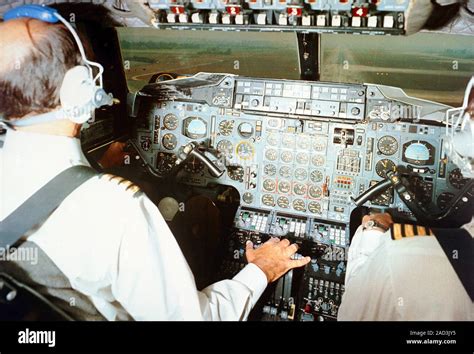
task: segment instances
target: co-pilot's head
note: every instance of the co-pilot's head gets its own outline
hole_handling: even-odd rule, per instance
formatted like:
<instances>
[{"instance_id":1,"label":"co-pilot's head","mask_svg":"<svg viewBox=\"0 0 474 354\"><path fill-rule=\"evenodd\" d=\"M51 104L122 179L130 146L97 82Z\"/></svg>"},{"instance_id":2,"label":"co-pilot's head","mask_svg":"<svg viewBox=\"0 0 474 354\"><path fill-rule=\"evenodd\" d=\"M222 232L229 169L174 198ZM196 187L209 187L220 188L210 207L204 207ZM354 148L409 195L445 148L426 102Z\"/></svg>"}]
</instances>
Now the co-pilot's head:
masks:
<instances>
[{"instance_id":1,"label":"co-pilot's head","mask_svg":"<svg viewBox=\"0 0 474 354\"><path fill-rule=\"evenodd\" d=\"M56 110L60 108L60 89L66 72L73 67L81 64L82 60L76 44L68 29L63 24L52 24L33 19L16 19L0 23L0 116L8 120L15 120ZM44 133L66 135L73 135L77 134L79 126L65 119L29 127L20 128L24 130L32 130Z\"/></svg>"}]
</instances>

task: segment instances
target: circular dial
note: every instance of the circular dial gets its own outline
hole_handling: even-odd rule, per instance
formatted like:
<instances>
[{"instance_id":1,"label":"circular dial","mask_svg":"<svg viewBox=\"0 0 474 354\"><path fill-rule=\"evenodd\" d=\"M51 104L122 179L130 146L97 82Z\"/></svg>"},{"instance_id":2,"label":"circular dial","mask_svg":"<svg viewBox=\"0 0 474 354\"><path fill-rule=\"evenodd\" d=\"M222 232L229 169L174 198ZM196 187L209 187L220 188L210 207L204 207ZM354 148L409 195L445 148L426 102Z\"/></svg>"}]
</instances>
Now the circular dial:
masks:
<instances>
[{"instance_id":1,"label":"circular dial","mask_svg":"<svg viewBox=\"0 0 474 354\"><path fill-rule=\"evenodd\" d=\"M162 145L168 150L172 150L176 148L177 143L177 139L175 135L171 133L168 133L164 135L162 139Z\"/></svg>"},{"instance_id":2,"label":"circular dial","mask_svg":"<svg viewBox=\"0 0 474 354\"><path fill-rule=\"evenodd\" d=\"M323 175L321 171L317 170L313 170L310 175L310 178L312 182L317 183L322 181L323 179Z\"/></svg>"},{"instance_id":3,"label":"circular dial","mask_svg":"<svg viewBox=\"0 0 474 354\"><path fill-rule=\"evenodd\" d=\"M196 117L189 117L184 120L184 135L192 139L198 139L203 138L206 136L207 130L207 124L203 119Z\"/></svg>"},{"instance_id":4,"label":"circular dial","mask_svg":"<svg viewBox=\"0 0 474 354\"><path fill-rule=\"evenodd\" d=\"M164 175L171 171L171 170L174 166L176 161L176 156L173 154L160 152L157 156L157 172L162 175Z\"/></svg>"},{"instance_id":5,"label":"circular dial","mask_svg":"<svg viewBox=\"0 0 474 354\"><path fill-rule=\"evenodd\" d=\"M378 161L375 167L375 170L378 176L385 178L387 177L386 173L390 171L396 171L396 166L394 162L392 160L388 159L383 159Z\"/></svg>"},{"instance_id":6,"label":"circular dial","mask_svg":"<svg viewBox=\"0 0 474 354\"><path fill-rule=\"evenodd\" d=\"M312 164L315 166L323 166L325 162L325 159L323 155L313 155L311 159Z\"/></svg>"},{"instance_id":7,"label":"circular dial","mask_svg":"<svg viewBox=\"0 0 474 354\"><path fill-rule=\"evenodd\" d=\"M291 170L289 166L282 166L279 171L279 174L281 177L289 179L291 176Z\"/></svg>"},{"instance_id":8,"label":"circular dial","mask_svg":"<svg viewBox=\"0 0 474 354\"><path fill-rule=\"evenodd\" d=\"M452 199L455 195L452 193L446 192L444 192L440 194L437 199L437 206L440 208L438 209L444 210L448 204Z\"/></svg>"},{"instance_id":9,"label":"circular dial","mask_svg":"<svg viewBox=\"0 0 474 354\"><path fill-rule=\"evenodd\" d=\"M306 210L306 206L304 201L301 199L295 199L293 202L293 209L297 211L304 212Z\"/></svg>"},{"instance_id":10,"label":"circular dial","mask_svg":"<svg viewBox=\"0 0 474 354\"><path fill-rule=\"evenodd\" d=\"M275 205L275 201L273 196L269 194L264 194L262 197L262 203L267 206L273 207Z\"/></svg>"},{"instance_id":11,"label":"circular dial","mask_svg":"<svg viewBox=\"0 0 474 354\"><path fill-rule=\"evenodd\" d=\"M308 210L312 213L316 214L320 214L322 209L320 203L312 201L308 203Z\"/></svg>"},{"instance_id":12,"label":"circular dial","mask_svg":"<svg viewBox=\"0 0 474 354\"><path fill-rule=\"evenodd\" d=\"M290 192L291 188L291 184L289 182L285 181L280 181L278 185L278 189L280 193L286 194Z\"/></svg>"},{"instance_id":13,"label":"circular dial","mask_svg":"<svg viewBox=\"0 0 474 354\"><path fill-rule=\"evenodd\" d=\"M264 167L264 174L268 176L274 176L276 173L276 166L272 164L266 164Z\"/></svg>"},{"instance_id":14,"label":"circular dial","mask_svg":"<svg viewBox=\"0 0 474 354\"><path fill-rule=\"evenodd\" d=\"M274 149L267 149L265 153L265 157L267 160L274 161L276 160L278 155L277 156L277 151Z\"/></svg>"},{"instance_id":15,"label":"circular dial","mask_svg":"<svg viewBox=\"0 0 474 354\"><path fill-rule=\"evenodd\" d=\"M310 146L310 138L307 136L303 136L305 135L298 137L297 144L298 148L302 149L303 150L307 150Z\"/></svg>"},{"instance_id":16,"label":"circular dial","mask_svg":"<svg viewBox=\"0 0 474 354\"><path fill-rule=\"evenodd\" d=\"M464 178L459 168L456 168L451 171L448 176L449 183L455 188L457 189L461 189L467 183L468 179Z\"/></svg>"},{"instance_id":17,"label":"circular dial","mask_svg":"<svg viewBox=\"0 0 474 354\"><path fill-rule=\"evenodd\" d=\"M408 163L419 166L424 165L433 165L435 161L435 154L436 148L432 145L426 141L420 140L413 140L403 144L403 153L402 160Z\"/></svg>"},{"instance_id":18,"label":"circular dial","mask_svg":"<svg viewBox=\"0 0 474 354\"><path fill-rule=\"evenodd\" d=\"M232 180L242 182L243 180L244 174L244 170L242 166L228 166L227 169L227 173L228 175Z\"/></svg>"},{"instance_id":19,"label":"circular dial","mask_svg":"<svg viewBox=\"0 0 474 354\"><path fill-rule=\"evenodd\" d=\"M309 157L307 153L303 152L298 152L296 156L296 162L299 164L303 164L303 165L308 163L309 159Z\"/></svg>"},{"instance_id":20,"label":"circular dial","mask_svg":"<svg viewBox=\"0 0 474 354\"><path fill-rule=\"evenodd\" d=\"M194 157L191 157L189 161L185 163L184 168L185 171L189 173L196 174L201 172L204 168L204 164L198 159Z\"/></svg>"},{"instance_id":21,"label":"circular dial","mask_svg":"<svg viewBox=\"0 0 474 354\"><path fill-rule=\"evenodd\" d=\"M233 150L233 144L228 140L221 140L217 145L217 150L222 153L226 155L228 155L232 154Z\"/></svg>"},{"instance_id":22,"label":"circular dial","mask_svg":"<svg viewBox=\"0 0 474 354\"><path fill-rule=\"evenodd\" d=\"M283 135L282 140L282 146L286 147L287 148L293 148L295 145L295 139L294 135Z\"/></svg>"},{"instance_id":23,"label":"circular dial","mask_svg":"<svg viewBox=\"0 0 474 354\"><path fill-rule=\"evenodd\" d=\"M312 185L309 189L309 195L313 198L318 199L322 197L322 191L320 187Z\"/></svg>"},{"instance_id":24,"label":"circular dial","mask_svg":"<svg viewBox=\"0 0 474 354\"><path fill-rule=\"evenodd\" d=\"M242 122L238 127L238 131L240 135L244 138L250 138L253 134L254 130L253 125L247 122Z\"/></svg>"},{"instance_id":25,"label":"circular dial","mask_svg":"<svg viewBox=\"0 0 474 354\"><path fill-rule=\"evenodd\" d=\"M165 128L169 130L175 130L178 126L178 118L173 114L169 114L165 116L163 122Z\"/></svg>"},{"instance_id":26,"label":"circular dial","mask_svg":"<svg viewBox=\"0 0 474 354\"><path fill-rule=\"evenodd\" d=\"M141 142L141 147L144 151L148 151L150 149L151 145L151 140L149 139L147 139Z\"/></svg>"},{"instance_id":27,"label":"circular dial","mask_svg":"<svg viewBox=\"0 0 474 354\"><path fill-rule=\"evenodd\" d=\"M395 137L388 135L381 137L378 141L377 146L378 150L383 154L388 156L392 155L396 153L398 149L398 143Z\"/></svg>"},{"instance_id":28,"label":"circular dial","mask_svg":"<svg viewBox=\"0 0 474 354\"><path fill-rule=\"evenodd\" d=\"M242 195L242 199L245 203L250 204L253 202L253 196L250 192L246 192Z\"/></svg>"},{"instance_id":29,"label":"circular dial","mask_svg":"<svg viewBox=\"0 0 474 354\"><path fill-rule=\"evenodd\" d=\"M282 161L286 163L290 163L293 159L293 153L290 151L283 151L280 157Z\"/></svg>"},{"instance_id":30,"label":"circular dial","mask_svg":"<svg viewBox=\"0 0 474 354\"><path fill-rule=\"evenodd\" d=\"M270 179L265 179L263 182L263 189L269 192L271 192L275 191L276 186L276 182L274 180Z\"/></svg>"},{"instance_id":31,"label":"circular dial","mask_svg":"<svg viewBox=\"0 0 474 354\"><path fill-rule=\"evenodd\" d=\"M293 190L294 194L299 195L304 195L306 192L307 188L305 184L299 183L295 183L293 187Z\"/></svg>"},{"instance_id":32,"label":"circular dial","mask_svg":"<svg viewBox=\"0 0 474 354\"><path fill-rule=\"evenodd\" d=\"M277 135L269 133L266 139L266 140L269 145L274 146L278 145L279 140Z\"/></svg>"},{"instance_id":33,"label":"circular dial","mask_svg":"<svg viewBox=\"0 0 474 354\"><path fill-rule=\"evenodd\" d=\"M254 148L252 144L248 142L244 141L239 143L236 148L236 152L239 157L243 160L249 160L253 158L254 154Z\"/></svg>"},{"instance_id":34,"label":"circular dial","mask_svg":"<svg viewBox=\"0 0 474 354\"><path fill-rule=\"evenodd\" d=\"M277 200L277 205L281 208L288 208L290 203L288 198L283 196L280 196Z\"/></svg>"},{"instance_id":35,"label":"circular dial","mask_svg":"<svg viewBox=\"0 0 474 354\"><path fill-rule=\"evenodd\" d=\"M294 174L295 179L299 181L303 181L307 179L307 175L308 175L306 170L302 168L296 168Z\"/></svg>"},{"instance_id":36,"label":"circular dial","mask_svg":"<svg viewBox=\"0 0 474 354\"><path fill-rule=\"evenodd\" d=\"M326 146L326 139L324 138L316 138L313 142L312 146L314 150L320 152L325 150Z\"/></svg>"},{"instance_id":37,"label":"circular dial","mask_svg":"<svg viewBox=\"0 0 474 354\"><path fill-rule=\"evenodd\" d=\"M234 125L234 121L232 120L224 120L219 123L219 130L220 134L224 136L228 136L232 133Z\"/></svg>"}]
</instances>

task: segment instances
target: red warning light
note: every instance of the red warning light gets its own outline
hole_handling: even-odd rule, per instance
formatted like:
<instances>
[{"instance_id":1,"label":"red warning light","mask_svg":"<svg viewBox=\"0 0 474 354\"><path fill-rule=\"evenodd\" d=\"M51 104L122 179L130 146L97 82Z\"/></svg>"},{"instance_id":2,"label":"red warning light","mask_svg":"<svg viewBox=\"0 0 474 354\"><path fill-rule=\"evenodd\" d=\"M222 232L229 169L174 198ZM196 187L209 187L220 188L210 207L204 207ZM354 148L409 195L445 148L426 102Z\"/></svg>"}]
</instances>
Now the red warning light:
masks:
<instances>
[{"instance_id":1,"label":"red warning light","mask_svg":"<svg viewBox=\"0 0 474 354\"><path fill-rule=\"evenodd\" d=\"M172 13L180 15L178 14L184 14L185 12L184 6L171 6L170 8Z\"/></svg>"},{"instance_id":2,"label":"red warning light","mask_svg":"<svg viewBox=\"0 0 474 354\"><path fill-rule=\"evenodd\" d=\"M293 16L300 17L302 16L302 8L300 7L287 7L287 13L289 16Z\"/></svg>"},{"instance_id":3,"label":"red warning light","mask_svg":"<svg viewBox=\"0 0 474 354\"><path fill-rule=\"evenodd\" d=\"M368 8L362 7L356 7L352 9L352 16L355 17L367 17L368 13Z\"/></svg>"},{"instance_id":4,"label":"red warning light","mask_svg":"<svg viewBox=\"0 0 474 354\"><path fill-rule=\"evenodd\" d=\"M236 15L240 14L241 9L240 6L228 6L227 5L226 10L229 15Z\"/></svg>"}]
</instances>

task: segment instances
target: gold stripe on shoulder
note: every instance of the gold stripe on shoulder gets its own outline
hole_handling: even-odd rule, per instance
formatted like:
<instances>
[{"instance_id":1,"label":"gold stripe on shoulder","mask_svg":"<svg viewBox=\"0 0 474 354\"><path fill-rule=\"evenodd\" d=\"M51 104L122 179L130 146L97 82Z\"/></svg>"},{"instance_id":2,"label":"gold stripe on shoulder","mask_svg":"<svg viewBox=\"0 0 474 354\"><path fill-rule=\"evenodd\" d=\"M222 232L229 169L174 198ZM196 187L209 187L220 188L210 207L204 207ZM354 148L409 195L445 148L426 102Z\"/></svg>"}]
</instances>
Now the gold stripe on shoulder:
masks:
<instances>
[{"instance_id":1,"label":"gold stripe on shoulder","mask_svg":"<svg viewBox=\"0 0 474 354\"><path fill-rule=\"evenodd\" d=\"M404 224L394 223L391 227L391 238L394 240L399 240L404 238L408 238L420 236L434 236L432 230L424 226L408 224Z\"/></svg>"},{"instance_id":2,"label":"gold stripe on shoulder","mask_svg":"<svg viewBox=\"0 0 474 354\"><path fill-rule=\"evenodd\" d=\"M142 192L141 191L140 187L139 187L132 182L122 177L110 174L104 174L100 176L100 178L104 178L109 181L112 182L118 186L120 186L122 190L126 191L133 194L135 196L138 192Z\"/></svg>"}]
</instances>

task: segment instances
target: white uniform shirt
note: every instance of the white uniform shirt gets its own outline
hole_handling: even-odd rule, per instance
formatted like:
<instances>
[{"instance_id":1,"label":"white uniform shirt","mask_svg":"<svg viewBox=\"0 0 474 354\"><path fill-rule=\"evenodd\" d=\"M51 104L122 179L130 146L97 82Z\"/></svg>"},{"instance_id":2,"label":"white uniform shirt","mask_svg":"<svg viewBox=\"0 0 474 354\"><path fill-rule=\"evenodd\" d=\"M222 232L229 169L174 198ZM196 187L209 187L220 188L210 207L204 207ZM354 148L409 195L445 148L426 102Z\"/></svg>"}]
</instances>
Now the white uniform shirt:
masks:
<instances>
[{"instance_id":1,"label":"white uniform shirt","mask_svg":"<svg viewBox=\"0 0 474 354\"><path fill-rule=\"evenodd\" d=\"M363 231L360 226L353 238L349 251L345 283L345 291L338 314L338 320L427 321L474 320L474 305L438 242L434 236L421 236L392 240L389 230L385 233L375 230Z\"/></svg>"},{"instance_id":2,"label":"white uniform shirt","mask_svg":"<svg viewBox=\"0 0 474 354\"><path fill-rule=\"evenodd\" d=\"M32 232L27 239L38 245L51 259L69 280L73 288L88 296L102 315L109 320L133 319L138 320L245 320L267 285L266 275L255 265L249 264L231 280L220 281L198 292L193 275L175 239L157 208L143 193L136 195L123 186L103 178L94 177L70 194L44 224ZM0 220L4 219L30 196L62 171L74 165L89 165L81 150L79 139L14 131L8 131L3 148L0 152Z\"/></svg>"}]
</instances>

